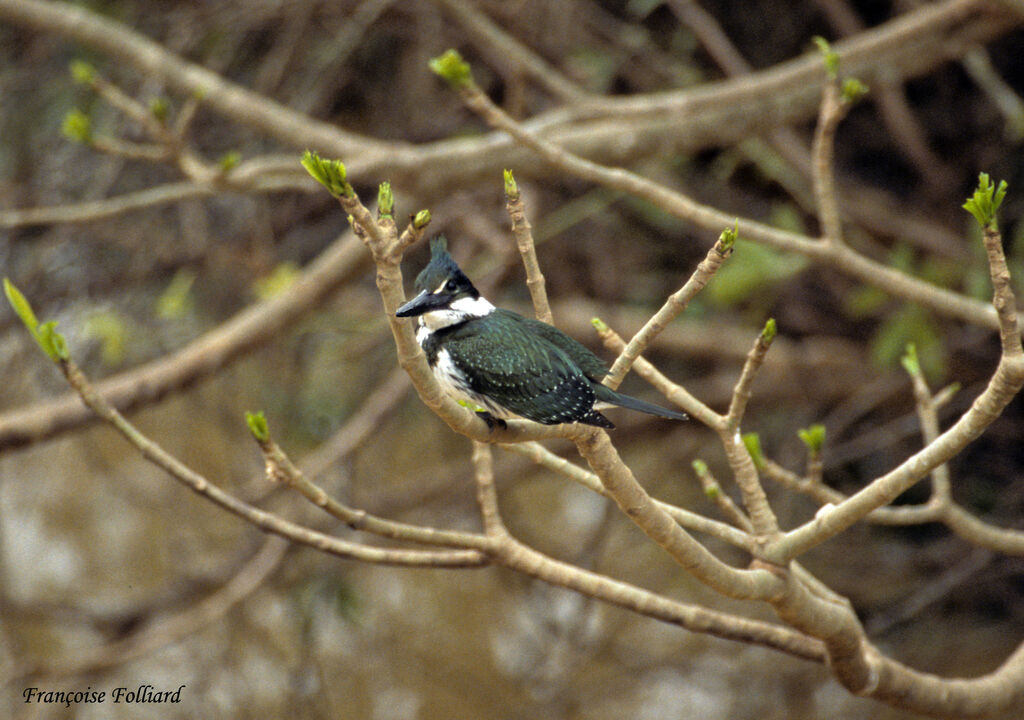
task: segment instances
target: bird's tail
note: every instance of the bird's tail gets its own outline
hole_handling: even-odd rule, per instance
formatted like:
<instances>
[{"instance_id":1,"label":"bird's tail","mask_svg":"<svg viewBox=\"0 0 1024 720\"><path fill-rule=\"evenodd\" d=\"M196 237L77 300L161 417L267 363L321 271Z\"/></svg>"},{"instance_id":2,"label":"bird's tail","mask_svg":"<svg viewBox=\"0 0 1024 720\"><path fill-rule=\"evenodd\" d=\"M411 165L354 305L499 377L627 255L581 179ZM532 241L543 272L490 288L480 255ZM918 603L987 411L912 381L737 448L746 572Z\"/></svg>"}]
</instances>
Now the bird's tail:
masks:
<instances>
[{"instance_id":1,"label":"bird's tail","mask_svg":"<svg viewBox=\"0 0 1024 720\"><path fill-rule=\"evenodd\" d=\"M689 416L684 412L668 409L612 390L603 385L597 384L594 388L597 400L629 409L668 419L683 420L688 420Z\"/></svg>"}]
</instances>

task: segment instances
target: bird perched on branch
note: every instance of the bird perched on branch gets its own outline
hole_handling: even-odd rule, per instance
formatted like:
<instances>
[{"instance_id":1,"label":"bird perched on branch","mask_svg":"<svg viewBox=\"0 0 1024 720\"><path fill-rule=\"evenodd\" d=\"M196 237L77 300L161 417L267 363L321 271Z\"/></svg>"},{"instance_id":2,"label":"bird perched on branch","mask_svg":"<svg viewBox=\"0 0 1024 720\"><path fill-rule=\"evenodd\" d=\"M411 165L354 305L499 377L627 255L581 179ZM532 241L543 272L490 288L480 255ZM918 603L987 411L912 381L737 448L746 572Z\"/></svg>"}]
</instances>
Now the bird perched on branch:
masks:
<instances>
[{"instance_id":1,"label":"bird perched on branch","mask_svg":"<svg viewBox=\"0 0 1024 720\"><path fill-rule=\"evenodd\" d=\"M522 417L547 425L574 422L607 428L615 426L595 408L595 403L606 403L669 419L686 420L689 416L614 391L599 382L608 373L605 364L586 347L551 325L495 306L484 299L448 253L446 239L442 235L431 240L431 260L415 280L416 296L396 310L397 317L418 317L417 339L438 381L451 397L475 409L491 427L507 418Z\"/></svg>"}]
</instances>

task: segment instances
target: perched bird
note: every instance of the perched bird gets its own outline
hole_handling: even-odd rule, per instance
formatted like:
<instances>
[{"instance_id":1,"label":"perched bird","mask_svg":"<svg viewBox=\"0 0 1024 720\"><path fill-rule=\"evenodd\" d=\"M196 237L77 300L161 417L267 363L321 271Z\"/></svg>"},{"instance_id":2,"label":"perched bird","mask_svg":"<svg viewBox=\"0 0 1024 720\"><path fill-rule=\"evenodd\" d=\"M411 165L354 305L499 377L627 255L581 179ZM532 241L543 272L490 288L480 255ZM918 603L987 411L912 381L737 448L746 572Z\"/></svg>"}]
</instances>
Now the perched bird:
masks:
<instances>
[{"instance_id":1,"label":"perched bird","mask_svg":"<svg viewBox=\"0 0 1024 720\"><path fill-rule=\"evenodd\" d=\"M418 317L417 339L438 381L450 396L475 408L490 427L506 418L523 417L546 425L575 422L611 429L615 426L594 407L598 401L670 419L686 420L689 416L614 391L599 383L608 371L604 363L586 347L553 326L495 306L484 299L448 253L446 239L440 235L431 241L431 260L415 280L416 296L397 310L396 317Z\"/></svg>"}]
</instances>

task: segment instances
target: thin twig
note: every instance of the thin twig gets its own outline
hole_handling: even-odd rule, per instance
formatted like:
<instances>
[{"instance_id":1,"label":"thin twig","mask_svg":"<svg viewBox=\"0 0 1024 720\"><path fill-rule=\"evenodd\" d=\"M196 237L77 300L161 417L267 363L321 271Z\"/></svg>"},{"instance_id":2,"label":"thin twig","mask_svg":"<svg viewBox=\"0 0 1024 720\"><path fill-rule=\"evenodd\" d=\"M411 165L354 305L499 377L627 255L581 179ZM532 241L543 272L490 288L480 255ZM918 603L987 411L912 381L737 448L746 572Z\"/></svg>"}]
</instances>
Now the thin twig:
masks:
<instances>
[{"instance_id":1,"label":"thin twig","mask_svg":"<svg viewBox=\"0 0 1024 720\"><path fill-rule=\"evenodd\" d=\"M614 389L618 387L633 364L639 356L668 324L671 320L683 312L691 300L704 288L731 253L732 243L724 241L725 232L708 252L683 286L669 297L664 304L629 341L613 364L602 383Z\"/></svg>"},{"instance_id":2,"label":"thin twig","mask_svg":"<svg viewBox=\"0 0 1024 720\"><path fill-rule=\"evenodd\" d=\"M734 525L747 533L752 533L753 526L746 514L740 509L728 494L724 492L715 478L706 465L702 463L698 465L695 462L695 471L706 497L716 504L723 515Z\"/></svg>"},{"instance_id":3,"label":"thin twig","mask_svg":"<svg viewBox=\"0 0 1024 720\"><path fill-rule=\"evenodd\" d=\"M713 555L674 520L670 514L656 504L637 481L629 467L624 464L612 445L606 432L590 429L576 440L576 446L620 508L648 537L667 552L681 566L705 584L729 597L750 599L765 598L779 590L778 578L764 569L741 570L728 566Z\"/></svg>"},{"instance_id":4,"label":"thin twig","mask_svg":"<svg viewBox=\"0 0 1024 720\"><path fill-rule=\"evenodd\" d=\"M199 495L266 532L274 533L294 542L311 546L327 553L371 563L428 567L463 567L478 566L487 563L486 556L474 550L427 551L383 549L350 542L308 529L244 502L225 492L202 476L189 468L139 431L96 391L72 360L63 360L59 364L66 379L89 409L114 427L148 460Z\"/></svg>"},{"instance_id":5,"label":"thin twig","mask_svg":"<svg viewBox=\"0 0 1024 720\"><path fill-rule=\"evenodd\" d=\"M835 186L834 165L835 136L839 124L848 111L849 103L842 102L838 76L828 79L823 86L820 110L812 147L812 172L814 192L817 203L822 239L829 243L842 243L842 227Z\"/></svg>"},{"instance_id":6,"label":"thin twig","mask_svg":"<svg viewBox=\"0 0 1024 720\"><path fill-rule=\"evenodd\" d=\"M458 22L475 41L477 47L493 64L507 72L524 72L560 100L569 104L575 104L588 99L589 94L538 55L530 48L506 31L471 3L464 0L436 0L439 4L455 17Z\"/></svg>"},{"instance_id":7,"label":"thin twig","mask_svg":"<svg viewBox=\"0 0 1024 720\"><path fill-rule=\"evenodd\" d=\"M457 89L464 103L493 127L509 134L513 139L534 152L553 167L609 188L631 194L652 204L679 219L696 224L706 229L719 230L738 222L743 228L743 236L782 251L798 252L814 260L837 268L843 272L898 296L913 300L944 314L965 318L994 327L998 326L990 312L975 300L920 280L860 254L842 243L823 243L799 234L781 230L752 219L736 218L658 183L622 168L605 166L582 157L550 141L537 136L498 107L472 81L458 85Z\"/></svg>"},{"instance_id":8,"label":"thin twig","mask_svg":"<svg viewBox=\"0 0 1024 720\"><path fill-rule=\"evenodd\" d=\"M819 513L813 521L803 524L772 543L766 550L766 556L777 562L786 562L843 531L875 509L887 505L936 467L954 457L998 418L1004 408L1024 386L1024 358L1011 283L999 232L993 226L985 229L984 238L993 286L993 303L999 322L1002 353L998 365L985 389L962 416L933 442L895 468L827 512Z\"/></svg>"},{"instance_id":9,"label":"thin twig","mask_svg":"<svg viewBox=\"0 0 1024 720\"><path fill-rule=\"evenodd\" d=\"M940 430L937 410L937 406L919 365L915 362L913 367L909 373L911 377L916 410L920 424L923 443L925 447L935 441L939 435ZM944 504L949 502L951 498L950 478L948 464L941 464L931 472L932 493L931 500L932 504Z\"/></svg>"},{"instance_id":10,"label":"thin twig","mask_svg":"<svg viewBox=\"0 0 1024 720\"><path fill-rule=\"evenodd\" d=\"M760 333L748 354L740 375L733 389L730 405L722 423L722 431L731 435L737 433L748 403L752 393L752 385L763 363L775 334L774 321L770 320L764 332Z\"/></svg>"},{"instance_id":11,"label":"thin twig","mask_svg":"<svg viewBox=\"0 0 1024 720\"><path fill-rule=\"evenodd\" d=\"M692 417L712 428L717 428L721 425L722 417L680 385L672 381L662 374L652 363L640 356L633 362L633 367L638 375L654 387L671 402L684 410ZM626 343L618 333L603 322L597 325L597 333L606 347L620 355L625 349Z\"/></svg>"},{"instance_id":12,"label":"thin twig","mask_svg":"<svg viewBox=\"0 0 1024 720\"><path fill-rule=\"evenodd\" d=\"M359 509L352 508L332 498L321 488L307 478L291 461L279 446L270 438L258 441L267 466L267 476L272 480L285 483L297 491L315 505L354 529L366 531L384 537L429 545L485 551L490 547L483 537L475 534L441 530L383 519Z\"/></svg>"},{"instance_id":13,"label":"thin twig","mask_svg":"<svg viewBox=\"0 0 1024 720\"><path fill-rule=\"evenodd\" d=\"M597 475L562 458L538 443L501 444L503 449L529 458L540 465L558 473L591 490L611 499L609 492L605 489ZM674 519L682 527L695 532L699 532L716 538L751 553L753 546L752 538L746 533L726 524L654 498L653 503L658 505Z\"/></svg>"},{"instance_id":14,"label":"thin twig","mask_svg":"<svg viewBox=\"0 0 1024 720\"><path fill-rule=\"evenodd\" d=\"M522 196L509 171L506 183L506 208L511 221L511 230L524 265L526 274L526 283L533 304L535 315L538 319L549 324L553 324L553 317L547 296L544 277L538 262L535 245L530 224L526 214L525 204Z\"/></svg>"},{"instance_id":15,"label":"thin twig","mask_svg":"<svg viewBox=\"0 0 1024 720\"><path fill-rule=\"evenodd\" d=\"M477 497L485 533L488 537L501 539L506 537L508 533L501 518L494 478L492 450L490 444L473 441L472 459L477 491Z\"/></svg>"},{"instance_id":16,"label":"thin twig","mask_svg":"<svg viewBox=\"0 0 1024 720\"><path fill-rule=\"evenodd\" d=\"M320 302L361 269L365 260L365 254L358 240L347 233L329 246L285 292L249 307L179 350L128 372L105 379L95 385L96 391L120 411L127 412L155 402L176 390L207 378L245 354L278 336L282 329L294 324L295 320L319 306ZM96 419L73 393L59 398L38 403L0 415L0 450L40 441L79 427Z\"/></svg>"}]
</instances>

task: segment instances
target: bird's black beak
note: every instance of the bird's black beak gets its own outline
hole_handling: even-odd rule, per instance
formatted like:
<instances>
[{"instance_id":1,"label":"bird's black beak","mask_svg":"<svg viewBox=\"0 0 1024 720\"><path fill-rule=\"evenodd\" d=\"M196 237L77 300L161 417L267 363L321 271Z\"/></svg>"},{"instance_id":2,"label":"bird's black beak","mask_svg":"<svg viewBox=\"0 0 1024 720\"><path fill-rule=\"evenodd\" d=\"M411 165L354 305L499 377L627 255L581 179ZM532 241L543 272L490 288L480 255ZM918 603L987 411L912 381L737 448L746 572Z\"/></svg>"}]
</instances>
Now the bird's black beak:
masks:
<instances>
[{"instance_id":1,"label":"bird's black beak","mask_svg":"<svg viewBox=\"0 0 1024 720\"><path fill-rule=\"evenodd\" d=\"M450 299L447 295L441 294L433 294L424 290L415 297L404 304L394 313L398 317L412 317L421 315L431 311L441 309L447 306Z\"/></svg>"}]
</instances>

